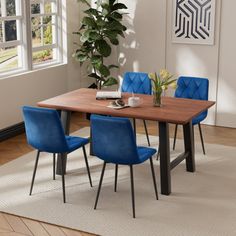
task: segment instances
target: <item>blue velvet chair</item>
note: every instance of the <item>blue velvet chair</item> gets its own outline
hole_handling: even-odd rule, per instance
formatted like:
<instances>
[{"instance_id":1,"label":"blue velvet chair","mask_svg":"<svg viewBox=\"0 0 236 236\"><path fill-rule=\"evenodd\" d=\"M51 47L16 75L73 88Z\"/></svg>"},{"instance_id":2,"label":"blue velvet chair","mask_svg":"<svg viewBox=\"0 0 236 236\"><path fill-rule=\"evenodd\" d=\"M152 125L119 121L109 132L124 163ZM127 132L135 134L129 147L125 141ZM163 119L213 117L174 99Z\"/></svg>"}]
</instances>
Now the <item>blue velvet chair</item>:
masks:
<instances>
[{"instance_id":1,"label":"blue velvet chair","mask_svg":"<svg viewBox=\"0 0 236 236\"><path fill-rule=\"evenodd\" d=\"M146 94L151 95L152 93L152 88L151 81L149 78L147 73L137 72L126 72L124 75L124 77L121 88L121 92L125 92L142 94ZM147 129L146 122L147 121L143 120L147 141L149 146L150 146L150 142ZM136 123L134 118L133 120L133 124L135 132L136 134Z\"/></svg>"},{"instance_id":2,"label":"blue velvet chair","mask_svg":"<svg viewBox=\"0 0 236 236\"><path fill-rule=\"evenodd\" d=\"M175 92L175 97L178 98L196 99L199 100L208 100L209 80L205 78L190 77L184 76L180 76L177 83L177 88ZM201 126L200 122L204 120L207 116L208 111L206 110L192 120L192 122L193 126L198 125L199 129L202 147L204 155L205 155L205 150ZM175 148L176 140L178 125L176 125L175 128L174 140L173 147L173 151Z\"/></svg>"},{"instance_id":3,"label":"blue velvet chair","mask_svg":"<svg viewBox=\"0 0 236 236\"><path fill-rule=\"evenodd\" d=\"M107 116L92 115L91 118L92 140L92 144L94 155L103 160L104 162L96 198L94 209L96 209L101 188L104 174L107 163L112 163L116 165L116 167L119 165L128 165L130 168L131 188L131 192L133 212L133 216L135 219L135 205L134 192L133 169L133 165L140 164L149 159L150 161L154 187L155 191L156 199L158 199L158 194L157 190L155 174L153 165L152 156L156 153L156 149L151 148L147 147L137 147L136 142L135 136L133 131L132 126L128 118L109 117ZM117 171L115 177L115 187L116 189L117 177Z\"/></svg>"},{"instance_id":4,"label":"blue velvet chair","mask_svg":"<svg viewBox=\"0 0 236 236\"><path fill-rule=\"evenodd\" d=\"M89 143L89 139L80 137L70 136L65 136L58 112L56 110L43 108L24 106L23 109L23 113L25 125L26 134L28 143L34 148L38 150L37 153L33 175L30 190L30 196L32 193L33 188L39 157L41 152L47 152L53 154L53 179L55 179L55 158L57 154L69 153L77 149L82 147L86 164L89 180L92 188L92 183L86 152L85 145ZM66 203L65 190L65 185L64 172L62 176L63 202ZM62 169L64 169L64 162L62 158L58 158L61 163Z\"/></svg>"}]
</instances>

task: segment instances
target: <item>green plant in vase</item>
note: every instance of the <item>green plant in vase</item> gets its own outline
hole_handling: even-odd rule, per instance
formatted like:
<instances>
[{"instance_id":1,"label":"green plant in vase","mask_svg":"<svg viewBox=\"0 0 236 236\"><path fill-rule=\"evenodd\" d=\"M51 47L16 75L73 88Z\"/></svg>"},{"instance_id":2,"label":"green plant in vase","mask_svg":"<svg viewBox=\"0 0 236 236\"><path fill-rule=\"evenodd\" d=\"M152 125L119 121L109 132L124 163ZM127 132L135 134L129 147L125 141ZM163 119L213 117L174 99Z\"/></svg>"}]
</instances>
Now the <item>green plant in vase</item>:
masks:
<instances>
[{"instance_id":1,"label":"green plant in vase","mask_svg":"<svg viewBox=\"0 0 236 236\"><path fill-rule=\"evenodd\" d=\"M118 83L118 79L111 76L111 70L119 66L112 64L107 64L104 59L109 57L112 52L112 45L118 46L119 42L119 36L125 37L124 32L126 31L126 27L122 23L124 13L121 13L120 10L127 9L126 5L122 3L117 3L116 0L101 0L96 2L96 8L92 8L90 4L87 0L77 0L90 8L84 11L85 15L82 20L81 25L79 31L74 33L80 35L80 40L79 47L73 55L76 60L80 61L81 67L86 61L87 63L88 77L93 77L99 90L103 86L110 86Z\"/></svg>"},{"instance_id":2,"label":"green plant in vase","mask_svg":"<svg viewBox=\"0 0 236 236\"><path fill-rule=\"evenodd\" d=\"M150 78L152 82L153 92L153 102L154 106L160 107L162 104L162 95L163 91L167 90L169 86L176 88L177 87L176 80L178 79L172 79L173 75L170 74L166 69L162 69L157 75L156 71L155 73L149 73L149 78Z\"/></svg>"}]
</instances>

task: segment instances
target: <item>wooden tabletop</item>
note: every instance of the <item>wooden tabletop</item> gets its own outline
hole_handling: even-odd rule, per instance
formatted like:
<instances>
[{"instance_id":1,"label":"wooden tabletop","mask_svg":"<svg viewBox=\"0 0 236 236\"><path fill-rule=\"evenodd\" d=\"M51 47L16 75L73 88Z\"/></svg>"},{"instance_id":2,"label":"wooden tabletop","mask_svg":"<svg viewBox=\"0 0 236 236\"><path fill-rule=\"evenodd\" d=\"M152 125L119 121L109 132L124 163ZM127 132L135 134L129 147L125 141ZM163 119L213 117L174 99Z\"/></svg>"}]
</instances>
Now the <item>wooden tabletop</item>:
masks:
<instances>
[{"instance_id":1,"label":"wooden tabletop","mask_svg":"<svg viewBox=\"0 0 236 236\"><path fill-rule=\"evenodd\" d=\"M190 121L190 120L215 104L215 102L209 101L198 100L177 98L167 97L163 97L163 107L153 107L153 98L151 95L135 94L142 98L143 102L140 107L132 108L130 107L118 110L106 107L108 106L111 100L96 100L96 94L97 90L93 89L82 88L77 90L64 94L58 96L38 103L38 106L63 110L75 111L80 112L100 114L141 119L159 121L178 124L184 124ZM126 103L131 94L127 93L123 93L122 97Z\"/></svg>"}]
</instances>

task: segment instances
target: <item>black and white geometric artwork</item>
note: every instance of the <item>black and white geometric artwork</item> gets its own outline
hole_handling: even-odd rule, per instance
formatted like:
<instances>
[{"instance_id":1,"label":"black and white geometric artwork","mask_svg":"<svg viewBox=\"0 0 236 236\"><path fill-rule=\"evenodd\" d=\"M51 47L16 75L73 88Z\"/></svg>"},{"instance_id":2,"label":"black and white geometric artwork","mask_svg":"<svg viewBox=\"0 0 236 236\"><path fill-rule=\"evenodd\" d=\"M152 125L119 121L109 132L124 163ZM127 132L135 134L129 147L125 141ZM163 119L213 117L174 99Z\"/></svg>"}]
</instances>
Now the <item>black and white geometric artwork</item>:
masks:
<instances>
[{"instance_id":1,"label":"black and white geometric artwork","mask_svg":"<svg viewBox=\"0 0 236 236\"><path fill-rule=\"evenodd\" d=\"M173 18L172 37L172 41L176 43L181 43L202 44L214 44L214 31L215 9L215 0L173 0Z\"/></svg>"}]
</instances>

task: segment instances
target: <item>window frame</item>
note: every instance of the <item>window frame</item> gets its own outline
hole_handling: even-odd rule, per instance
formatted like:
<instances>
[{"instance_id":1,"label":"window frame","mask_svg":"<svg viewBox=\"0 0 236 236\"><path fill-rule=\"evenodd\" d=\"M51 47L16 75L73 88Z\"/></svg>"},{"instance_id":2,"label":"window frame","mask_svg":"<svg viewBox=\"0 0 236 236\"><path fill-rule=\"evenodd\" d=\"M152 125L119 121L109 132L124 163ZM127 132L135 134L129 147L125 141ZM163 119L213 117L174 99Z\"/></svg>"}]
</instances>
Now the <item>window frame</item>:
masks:
<instances>
[{"instance_id":1,"label":"window frame","mask_svg":"<svg viewBox=\"0 0 236 236\"><path fill-rule=\"evenodd\" d=\"M24 66L24 60L22 60L24 55L23 56L24 53L22 49L23 40L23 36L22 27L17 27L18 24L22 25L23 19L24 18L23 13L23 0L18 0L19 4L17 9L17 4L15 4L15 15L8 16L7 13L6 4L6 0L0 0L2 4L1 8L3 15L0 16L0 21L3 22L2 35L3 33L3 42L0 42L0 49L3 48L13 47L17 47L17 67L0 72L0 75L4 75L13 74L18 72L22 70ZM6 41L5 36L6 38L5 31L5 22L7 21L16 21L16 34L17 38L16 40ZM19 62L23 64L19 66ZM21 60L19 58L20 56Z\"/></svg>"},{"instance_id":2,"label":"window frame","mask_svg":"<svg viewBox=\"0 0 236 236\"><path fill-rule=\"evenodd\" d=\"M17 56L22 59L18 59L18 64L20 60L23 64L19 67L0 72L0 79L7 76L16 75L23 72L28 72L61 64L63 64L63 42L62 38L63 32L62 25L63 27L63 15L62 8L63 0L15 0L20 2L20 15L10 16L0 16L0 21L5 20L15 20L20 22L20 26L17 29L17 38L19 33L20 40L16 40L7 42L0 42L0 48L5 48L10 45L11 46L18 46L22 52ZM33 47L32 38L32 30L31 17L39 16L43 18L45 16L51 16L55 16L55 24L53 21L52 27L55 27L55 32L51 32L56 34L55 36L55 44L53 41L52 44ZM50 49L55 50L57 55L55 59L49 60L44 62L40 62L34 65L33 58L33 53L38 51ZM31 4L38 3L52 3L53 1L56 5L56 12L47 13L31 14ZM5 0L0 0L1 1L7 1ZM17 14L17 8L16 11Z\"/></svg>"}]
</instances>

